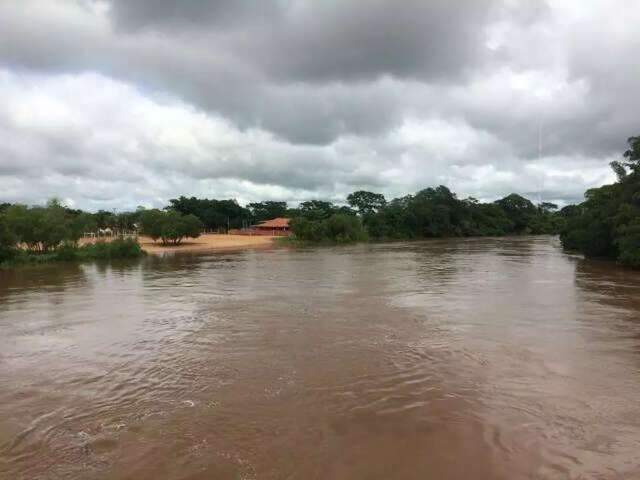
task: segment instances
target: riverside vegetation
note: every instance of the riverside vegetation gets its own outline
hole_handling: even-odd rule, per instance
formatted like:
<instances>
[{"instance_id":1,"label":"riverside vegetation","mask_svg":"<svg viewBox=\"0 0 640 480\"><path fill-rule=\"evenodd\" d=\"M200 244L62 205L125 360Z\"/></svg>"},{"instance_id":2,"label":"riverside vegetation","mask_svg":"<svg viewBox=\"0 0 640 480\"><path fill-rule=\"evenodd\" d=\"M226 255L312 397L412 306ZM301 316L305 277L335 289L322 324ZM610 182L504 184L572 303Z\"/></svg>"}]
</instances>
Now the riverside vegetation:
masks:
<instances>
[{"instance_id":1,"label":"riverside vegetation","mask_svg":"<svg viewBox=\"0 0 640 480\"><path fill-rule=\"evenodd\" d=\"M180 245L184 239L198 237L203 229L225 232L229 229L247 226L265 219L283 216L292 218L293 241L317 243L350 243L368 240L412 239L434 237L502 235L528 233L557 233L562 220L555 204L546 203L536 206L524 197L512 194L494 203L486 204L471 198L460 200L447 187L439 186L387 202L382 194L363 191L354 192L347 197L348 206L319 200L304 201L296 208L289 208L285 202L270 201L253 203L244 208L234 200L215 200L180 197L172 200L164 210L138 208L135 212L113 213L102 211L90 213L68 208L54 198L46 206L0 205L0 262L9 263L41 262L59 260L118 258L131 258L144 254L137 240L130 238L84 245L78 243L85 233L107 229L116 234L134 230L164 244Z\"/></svg>"},{"instance_id":2,"label":"riverside vegetation","mask_svg":"<svg viewBox=\"0 0 640 480\"><path fill-rule=\"evenodd\" d=\"M109 242L100 242L84 245L78 243L84 232L96 229L94 215L85 212L69 210L54 198L45 207L3 204L0 208L0 264L40 263L54 261L91 260L126 258L136 258L145 254L136 240L129 238L117 238Z\"/></svg>"},{"instance_id":3,"label":"riverside vegetation","mask_svg":"<svg viewBox=\"0 0 640 480\"><path fill-rule=\"evenodd\" d=\"M71 209L54 200L44 207L29 207L22 205L0 204L0 263L103 258L137 257L143 254L137 241L132 239L81 246L77 243L84 233L107 228L115 232L135 230L165 244L180 245L184 238L196 238L202 230L222 232L247 226L276 217L291 217L292 237L288 241L299 243L349 243L370 240L378 241L452 237L493 236L532 234L559 234L565 249L578 251L589 257L612 258L625 265L640 267L640 137L631 137L623 161L610 164L619 178L616 183L586 191L584 202L559 209L557 205L545 201L537 205L515 192L494 202L484 203L472 197L460 199L445 186L424 189L416 193L387 201L382 194L364 191L350 193L344 206L321 200L306 201L291 209L286 202L270 201L250 203L244 208L233 199L223 200L180 197L172 200L163 210L139 208L135 211L116 214L102 210L94 213Z\"/></svg>"},{"instance_id":4,"label":"riverside vegetation","mask_svg":"<svg viewBox=\"0 0 640 480\"><path fill-rule=\"evenodd\" d=\"M624 153L624 160L611 162L611 166L617 176L617 183L587 190L584 203L566 207L566 221L561 233L561 240L565 248L579 251L588 257L602 257L616 260L621 264L638 268L640 264L640 137L636 136L628 139L629 148Z\"/></svg>"}]
</instances>

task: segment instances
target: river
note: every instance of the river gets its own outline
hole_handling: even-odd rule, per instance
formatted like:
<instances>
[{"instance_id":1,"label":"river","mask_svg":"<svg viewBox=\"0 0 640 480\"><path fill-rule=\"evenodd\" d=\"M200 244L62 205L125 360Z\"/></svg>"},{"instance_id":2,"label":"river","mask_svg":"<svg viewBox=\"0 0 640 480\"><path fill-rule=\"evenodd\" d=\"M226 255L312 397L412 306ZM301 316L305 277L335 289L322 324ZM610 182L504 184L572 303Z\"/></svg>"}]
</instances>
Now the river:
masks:
<instances>
[{"instance_id":1,"label":"river","mask_svg":"<svg viewBox=\"0 0 640 480\"><path fill-rule=\"evenodd\" d=\"M264 250L149 258L124 264L64 264L0 271L0 479L519 479L640 478L640 273L562 253L557 237L516 238L441 240L326 248Z\"/></svg>"}]
</instances>

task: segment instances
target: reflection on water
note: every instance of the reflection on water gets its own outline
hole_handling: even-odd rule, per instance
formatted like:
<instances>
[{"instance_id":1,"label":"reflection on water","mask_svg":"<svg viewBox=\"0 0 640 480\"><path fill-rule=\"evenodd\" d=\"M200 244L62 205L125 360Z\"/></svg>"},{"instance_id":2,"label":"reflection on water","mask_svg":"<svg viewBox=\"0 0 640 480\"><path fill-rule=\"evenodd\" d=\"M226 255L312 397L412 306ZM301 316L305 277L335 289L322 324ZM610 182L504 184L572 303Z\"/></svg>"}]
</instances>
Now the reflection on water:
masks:
<instances>
[{"instance_id":1,"label":"reflection on water","mask_svg":"<svg viewBox=\"0 0 640 480\"><path fill-rule=\"evenodd\" d=\"M537 238L453 240L297 250L282 250L150 258L136 264L64 265L0 272L0 478L271 479L293 478L344 479L405 479L632 478L640 475L640 274L605 264L563 255L555 238Z\"/></svg>"}]
</instances>

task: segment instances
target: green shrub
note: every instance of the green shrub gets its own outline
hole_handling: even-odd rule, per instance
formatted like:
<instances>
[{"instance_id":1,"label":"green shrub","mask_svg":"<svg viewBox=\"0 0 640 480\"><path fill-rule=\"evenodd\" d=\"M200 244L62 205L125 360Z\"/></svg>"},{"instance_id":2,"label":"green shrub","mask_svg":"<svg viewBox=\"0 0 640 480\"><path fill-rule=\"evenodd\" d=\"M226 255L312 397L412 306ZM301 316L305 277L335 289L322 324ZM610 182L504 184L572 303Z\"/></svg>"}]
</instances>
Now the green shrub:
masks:
<instances>
[{"instance_id":1,"label":"green shrub","mask_svg":"<svg viewBox=\"0 0 640 480\"><path fill-rule=\"evenodd\" d=\"M78 259L78 248L74 243L66 242L56 249L55 256L56 260L63 261L70 261Z\"/></svg>"},{"instance_id":2,"label":"green shrub","mask_svg":"<svg viewBox=\"0 0 640 480\"><path fill-rule=\"evenodd\" d=\"M359 218L355 216L343 214L333 214L326 222L326 228L329 240L339 243L351 243L367 240L367 235Z\"/></svg>"},{"instance_id":3,"label":"green shrub","mask_svg":"<svg viewBox=\"0 0 640 480\"><path fill-rule=\"evenodd\" d=\"M10 257L0 257L0 262L7 266L19 264L39 264L60 261L66 261L83 260L83 261L100 260L131 259L141 257L145 254L136 239L128 238L124 239L118 238L110 242L102 241L78 247L75 243L69 241L62 244L53 252L45 253L35 253L24 250L13 250Z\"/></svg>"},{"instance_id":4,"label":"green shrub","mask_svg":"<svg viewBox=\"0 0 640 480\"><path fill-rule=\"evenodd\" d=\"M77 249L78 258L90 260L105 260L116 259L137 258L145 254L136 239L128 238L124 239L118 238L110 242L105 242L101 241L93 244L86 245Z\"/></svg>"},{"instance_id":5,"label":"green shrub","mask_svg":"<svg viewBox=\"0 0 640 480\"><path fill-rule=\"evenodd\" d=\"M296 239L303 241L318 243L350 243L367 240L367 235L362 225L360 218L354 215L342 214L334 214L325 219L313 220L303 217L293 219L291 225L292 231Z\"/></svg>"},{"instance_id":6,"label":"green shrub","mask_svg":"<svg viewBox=\"0 0 640 480\"><path fill-rule=\"evenodd\" d=\"M326 229L326 222L323 220L310 220L304 217L300 217L292 219L290 228L297 239L304 241L315 242L320 242L325 241L329 238Z\"/></svg>"},{"instance_id":7,"label":"green shrub","mask_svg":"<svg viewBox=\"0 0 640 480\"><path fill-rule=\"evenodd\" d=\"M123 239L117 239L109 243L110 254L110 258L137 258L145 254L136 239L128 238Z\"/></svg>"}]
</instances>

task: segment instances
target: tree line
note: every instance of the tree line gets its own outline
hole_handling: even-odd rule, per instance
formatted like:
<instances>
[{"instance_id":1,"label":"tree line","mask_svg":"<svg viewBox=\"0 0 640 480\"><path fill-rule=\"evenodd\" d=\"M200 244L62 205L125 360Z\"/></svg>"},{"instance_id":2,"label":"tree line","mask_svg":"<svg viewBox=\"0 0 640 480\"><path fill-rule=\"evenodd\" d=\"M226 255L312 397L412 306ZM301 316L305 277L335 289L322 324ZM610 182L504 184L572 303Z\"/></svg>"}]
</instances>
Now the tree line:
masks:
<instances>
[{"instance_id":1,"label":"tree line","mask_svg":"<svg viewBox=\"0 0 640 480\"><path fill-rule=\"evenodd\" d=\"M18 262L39 262L55 260L131 258L143 255L140 245L133 239L121 238L107 244L79 245L79 241L84 233L97 228L97 215L67 208L54 198L44 206L13 205L6 203L0 205L0 263L11 261Z\"/></svg>"},{"instance_id":2,"label":"tree line","mask_svg":"<svg viewBox=\"0 0 640 480\"><path fill-rule=\"evenodd\" d=\"M181 197L172 199L164 209L147 209L140 207L133 211L119 213L102 210L92 213L67 207L55 198L43 206L29 206L20 204L0 203L0 263L11 261L31 261L66 260L74 258L110 258L136 256L142 252L136 239L119 239L108 243L102 242L92 245L80 245L79 240L87 234L94 236L101 232L110 236L119 237L126 233L140 233L164 244L180 245L185 238L196 238L205 230L223 233L230 229L246 227L263 220L291 214L285 202L268 201L249 204L246 208L241 206L235 200L216 200Z\"/></svg>"},{"instance_id":3,"label":"tree line","mask_svg":"<svg viewBox=\"0 0 640 480\"><path fill-rule=\"evenodd\" d=\"M460 199L445 186L424 189L412 195L408 195L387 201L382 194L358 190L347 197L348 206L339 206L324 202L303 203L292 221L292 229L297 239L310 241L347 242L369 238L375 240L398 240L447 237L498 236L516 234L551 234L558 233L563 222L563 218L555 204L546 202L536 205L520 195L512 194L492 203L483 203L472 197Z\"/></svg>"},{"instance_id":4,"label":"tree line","mask_svg":"<svg viewBox=\"0 0 640 480\"><path fill-rule=\"evenodd\" d=\"M348 196L346 206L320 200L306 200L293 209L285 202L273 201L255 202L243 207L234 200L216 200L181 197L171 200L164 209L147 209L140 207L134 211L117 213L103 210L93 213L66 207L54 199L44 206L0 204L0 262L23 251L33 255L45 255L63 251L67 258L74 251L80 251L78 243L81 237L89 232L107 231L116 235L126 232L140 233L166 244L178 245L186 238L195 238L204 230L225 232L233 228L243 228L271 218L290 217L295 239L303 241L348 243L370 239L383 240L459 236L501 235L528 233L557 233L562 220L555 205L546 203L537 206L525 198L514 194L492 203L482 203L471 197L461 200L445 186L425 189L415 194L394 199L388 202L382 194L358 190Z\"/></svg>"},{"instance_id":5,"label":"tree line","mask_svg":"<svg viewBox=\"0 0 640 480\"><path fill-rule=\"evenodd\" d=\"M585 201L577 205L567 206L563 210L566 221L560 235L563 246L568 249L578 251L589 257L599 257L613 259L624 265L640 268L640 135L628 139L628 148L623 155L624 160L611 162L611 166L617 177L617 181L612 184L588 190L585 194Z\"/></svg>"},{"instance_id":6,"label":"tree line","mask_svg":"<svg viewBox=\"0 0 640 480\"><path fill-rule=\"evenodd\" d=\"M199 218L192 214L185 215L171 209L163 210L138 208L135 212L113 213L102 211L91 213L65 207L60 201L53 199L44 206L30 206L4 203L0 205L0 263L9 261L30 262L38 262L50 260L71 260L76 258L87 259L136 257L141 255L142 251L136 237L138 232L166 244L178 245L187 237L198 238L204 226ZM88 235L99 240L101 233L110 237L108 242L100 241L82 245L79 243L81 238ZM136 234L125 238L125 233Z\"/></svg>"},{"instance_id":7,"label":"tree line","mask_svg":"<svg viewBox=\"0 0 640 480\"><path fill-rule=\"evenodd\" d=\"M250 203L244 208L233 200L215 200L181 197L171 200L167 209L186 215L193 215L199 218L206 229L225 231L229 228L241 228L266 220L278 217L292 218L292 229L297 239L308 241L326 241L339 242L360 241L366 238L377 240L408 239L456 236L475 236L521 234L553 234L559 232L564 219L555 204L546 202L536 205L518 194L511 194L495 202L483 203L471 197L461 200L445 186L423 189L413 195L409 195L387 201L383 194L365 191L352 192L347 198L346 205L339 205L329 201L315 200L304 201L294 208L288 206L286 202L270 201Z\"/></svg>"}]
</instances>

